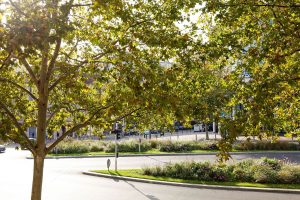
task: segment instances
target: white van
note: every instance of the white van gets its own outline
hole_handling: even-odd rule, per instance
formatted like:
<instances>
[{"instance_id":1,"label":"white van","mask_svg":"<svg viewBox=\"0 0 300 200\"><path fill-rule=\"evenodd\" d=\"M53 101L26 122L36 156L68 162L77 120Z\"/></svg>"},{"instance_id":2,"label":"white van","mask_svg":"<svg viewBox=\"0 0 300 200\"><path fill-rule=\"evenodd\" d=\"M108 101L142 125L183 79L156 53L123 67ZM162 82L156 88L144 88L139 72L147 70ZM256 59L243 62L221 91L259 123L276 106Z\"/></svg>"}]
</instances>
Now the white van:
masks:
<instances>
[{"instance_id":1,"label":"white van","mask_svg":"<svg viewBox=\"0 0 300 200\"><path fill-rule=\"evenodd\" d=\"M194 127L194 132L201 132L202 130L202 124L195 124Z\"/></svg>"}]
</instances>

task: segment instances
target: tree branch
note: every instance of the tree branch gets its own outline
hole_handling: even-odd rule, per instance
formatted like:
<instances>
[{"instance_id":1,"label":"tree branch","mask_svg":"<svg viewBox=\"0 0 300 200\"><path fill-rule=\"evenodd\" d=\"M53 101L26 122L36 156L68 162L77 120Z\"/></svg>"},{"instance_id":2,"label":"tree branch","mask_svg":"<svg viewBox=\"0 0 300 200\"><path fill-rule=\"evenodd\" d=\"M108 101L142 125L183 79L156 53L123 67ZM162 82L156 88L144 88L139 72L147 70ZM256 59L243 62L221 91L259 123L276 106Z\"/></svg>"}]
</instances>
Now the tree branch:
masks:
<instances>
[{"instance_id":1,"label":"tree branch","mask_svg":"<svg viewBox=\"0 0 300 200\"><path fill-rule=\"evenodd\" d=\"M38 85L38 81L35 75L27 61L24 57L20 57L19 59L24 66L28 72L32 80L35 84L37 87Z\"/></svg>"},{"instance_id":2,"label":"tree branch","mask_svg":"<svg viewBox=\"0 0 300 200\"><path fill-rule=\"evenodd\" d=\"M109 121L110 123L119 121L120 120L126 117L131 115L137 111L141 109L141 108L142 107L138 108L123 115L113 120Z\"/></svg>"},{"instance_id":3,"label":"tree branch","mask_svg":"<svg viewBox=\"0 0 300 200\"><path fill-rule=\"evenodd\" d=\"M36 97L28 90L22 86L15 82L5 78L0 78L0 82L6 82L10 83L18 88L22 90L28 94L30 96L36 101L38 100L37 97Z\"/></svg>"},{"instance_id":4,"label":"tree branch","mask_svg":"<svg viewBox=\"0 0 300 200\"><path fill-rule=\"evenodd\" d=\"M235 7L243 5L258 7L273 7L288 8L299 8L300 6L299 4L284 5L272 4L254 4L248 3L232 4L224 4L220 3L219 5L221 6L230 7Z\"/></svg>"},{"instance_id":5,"label":"tree branch","mask_svg":"<svg viewBox=\"0 0 300 200\"><path fill-rule=\"evenodd\" d=\"M55 63L57 58L59 54L59 52L61 45L61 39L60 37L57 41L53 55L53 56L50 62L47 74L47 78L49 79L55 66Z\"/></svg>"},{"instance_id":6,"label":"tree branch","mask_svg":"<svg viewBox=\"0 0 300 200\"><path fill-rule=\"evenodd\" d=\"M285 29L285 28L281 21L279 20L273 8L272 11L273 15L283 29L284 31Z\"/></svg>"},{"instance_id":7,"label":"tree branch","mask_svg":"<svg viewBox=\"0 0 300 200\"><path fill-rule=\"evenodd\" d=\"M67 77L68 76L63 76L59 78L53 83L52 84L49 88L49 92L53 90L59 83Z\"/></svg>"},{"instance_id":8,"label":"tree branch","mask_svg":"<svg viewBox=\"0 0 300 200\"><path fill-rule=\"evenodd\" d=\"M52 112L46 122L47 128L51 120L56 114L57 113L61 110L57 110L53 112Z\"/></svg>"},{"instance_id":9,"label":"tree branch","mask_svg":"<svg viewBox=\"0 0 300 200\"><path fill-rule=\"evenodd\" d=\"M70 6L72 7L85 7L94 5L91 3L89 4L74 4Z\"/></svg>"},{"instance_id":10,"label":"tree branch","mask_svg":"<svg viewBox=\"0 0 300 200\"><path fill-rule=\"evenodd\" d=\"M106 106L102 107L95 112L85 121L84 122L77 125L76 125L64 133L53 143L48 147L46 149L46 154L47 154L60 142L68 135L71 133L72 133L79 130L80 129L85 127L88 126L92 119L101 111L110 107L112 106L110 105L108 106Z\"/></svg>"},{"instance_id":11,"label":"tree branch","mask_svg":"<svg viewBox=\"0 0 300 200\"><path fill-rule=\"evenodd\" d=\"M21 10L23 9L21 9L11 0L9 0L10 3L17 11L18 12L23 15L27 17L29 16Z\"/></svg>"},{"instance_id":12,"label":"tree branch","mask_svg":"<svg viewBox=\"0 0 300 200\"><path fill-rule=\"evenodd\" d=\"M1 72L2 68L4 68L6 64L7 60L8 61L12 54L12 52L10 51L8 56L4 59L2 65L0 66L0 70Z\"/></svg>"},{"instance_id":13,"label":"tree branch","mask_svg":"<svg viewBox=\"0 0 300 200\"><path fill-rule=\"evenodd\" d=\"M75 126L64 133L63 133L61 137L60 137L53 143L48 147L46 149L46 154L47 154L59 143L68 135L71 133L72 133L78 130L87 126L90 122L94 116L93 116L84 122Z\"/></svg>"},{"instance_id":14,"label":"tree branch","mask_svg":"<svg viewBox=\"0 0 300 200\"><path fill-rule=\"evenodd\" d=\"M25 132L14 115L6 106L3 102L0 101L0 106L5 112L9 117L17 128L20 134L25 140L26 141L25 144L28 149L29 149L35 156L36 152L32 144L29 139L25 133Z\"/></svg>"}]
</instances>

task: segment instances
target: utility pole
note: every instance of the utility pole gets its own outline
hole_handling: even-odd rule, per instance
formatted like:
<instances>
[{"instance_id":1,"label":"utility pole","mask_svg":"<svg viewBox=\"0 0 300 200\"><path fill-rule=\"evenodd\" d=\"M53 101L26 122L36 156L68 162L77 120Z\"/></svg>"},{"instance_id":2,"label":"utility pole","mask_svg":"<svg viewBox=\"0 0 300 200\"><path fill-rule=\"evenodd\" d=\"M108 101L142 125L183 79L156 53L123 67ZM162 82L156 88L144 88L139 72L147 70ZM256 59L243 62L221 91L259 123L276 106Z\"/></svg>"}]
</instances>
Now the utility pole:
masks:
<instances>
[{"instance_id":1,"label":"utility pole","mask_svg":"<svg viewBox=\"0 0 300 200\"><path fill-rule=\"evenodd\" d=\"M117 171L117 165L118 151L118 144L117 140L118 136L118 133L116 133L115 142L115 171Z\"/></svg>"},{"instance_id":2,"label":"utility pole","mask_svg":"<svg viewBox=\"0 0 300 200\"><path fill-rule=\"evenodd\" d=\"M141 142L140 131L139 134L139 154L141 151Z\"/></svg>"},{"instance_id":3,"label":"utility pole","mask_svg":"<svg viewBox=\"0 0 300 200\"><path fill-rule=\"evenodd\" d=\"M115 139L115 171L117 171L117 166L118 150L118 144L117 140L120 139L119 126L118 122L117 121L114 125Z\"/></svg>"}]
</instances>

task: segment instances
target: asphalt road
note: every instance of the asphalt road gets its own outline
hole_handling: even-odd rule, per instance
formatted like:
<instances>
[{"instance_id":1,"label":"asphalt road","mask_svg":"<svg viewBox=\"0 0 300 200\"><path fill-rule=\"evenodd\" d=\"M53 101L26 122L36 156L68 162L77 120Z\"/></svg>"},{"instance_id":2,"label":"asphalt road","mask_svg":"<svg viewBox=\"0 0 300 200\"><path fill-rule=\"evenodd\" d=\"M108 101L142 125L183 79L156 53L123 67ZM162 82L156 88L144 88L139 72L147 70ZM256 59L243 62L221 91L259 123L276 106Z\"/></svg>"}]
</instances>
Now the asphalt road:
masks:
<instances>
[{"instance_id":1,"label":"asphalt road","mask_svg":"<svg viewBox=\"0 0 300 200\"><path fill-rule=\"evenodd\" d=\"M278 194L255 192L245 192L221 190L199 189L186 188L182 187L168 186L122 181L82 175L80 171L94 169L105 169L107 158L89 158L85 159L47 159L45 162L45 169L43 191L43 200L133 200L195 200L199 199L216 200L266 200L270 199L275 200L279 199L292 200L299 200L299 195L287 194ZM23 151L16 151L13 149L8 149L6 153L0 154L0 200L25 200L30 199L33 160L25 159L29 152ZM186 160L196 160L200 161L207 160L213 161L215 156L181 156L177 157L163 156L158 157L122 157L118 159L119 168L139 168L146 165L153 165ZM282 158L286 156L300 163L300 153L296 154L276 155L265 154L265 156ZM236 160L245 159L246 155L235 156ZM256 157L263 156L253 154L252 157Z\"/></svg>"}]
</instances>

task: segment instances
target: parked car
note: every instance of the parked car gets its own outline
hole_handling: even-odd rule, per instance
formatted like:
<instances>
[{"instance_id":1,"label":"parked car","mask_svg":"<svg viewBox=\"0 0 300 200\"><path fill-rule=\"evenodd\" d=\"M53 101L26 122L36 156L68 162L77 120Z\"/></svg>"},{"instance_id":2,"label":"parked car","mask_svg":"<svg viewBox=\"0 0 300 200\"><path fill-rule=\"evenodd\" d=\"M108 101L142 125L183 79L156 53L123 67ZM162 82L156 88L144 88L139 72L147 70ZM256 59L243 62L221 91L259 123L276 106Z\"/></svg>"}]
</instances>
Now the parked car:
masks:
<instances>
[{"instance_id":1,"label":"parked car","mask_svg":"<svg viewBox=\"0 0 300 200\"><path fill-rule=\"evenodd\" d=\"M0 153L5 152L6 149L5 146L1 145L0 146Z\"/></svg>"},{"instance_id":2,"label":"parked car","mask_svg":"<svg viewBox=\"0 0 300 200\"><path fill-rule=\"evenodd\" d=\"M158 135L162 136L164 134L159 130L148 130L144 131L144 136L146 139L149 135L149 138L151 138L151 135Z\"/></svg>"},{"instance_id":3,"label":"parked car","mask_svg":"<svg viewBox=\"0 0 300 200\"><path fill-rule=\"evenodd\" d=\"M123 135L128 136L135 135L139 135L139 132L137 131L131 130L123 133L125 134Z\"/></svg>"}]
</instances>

